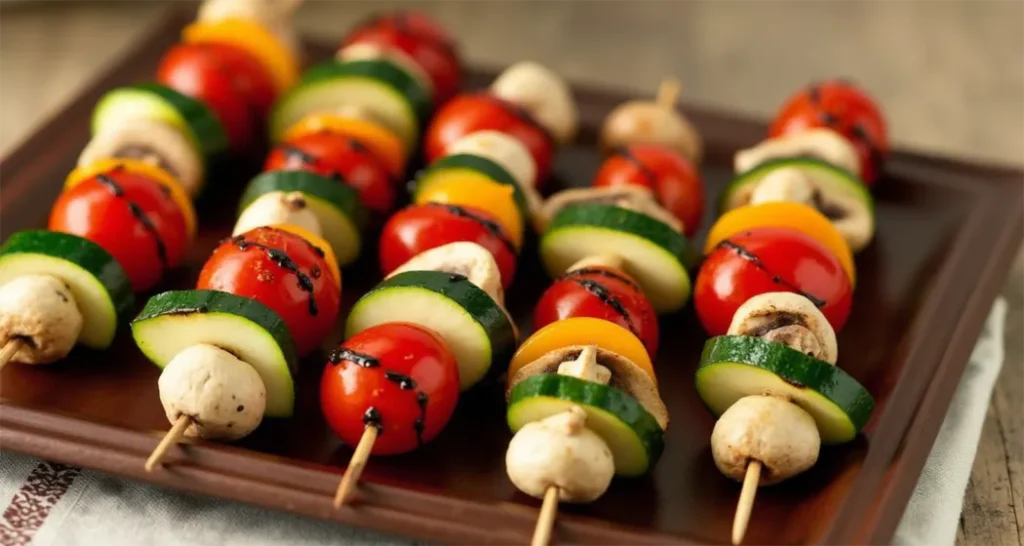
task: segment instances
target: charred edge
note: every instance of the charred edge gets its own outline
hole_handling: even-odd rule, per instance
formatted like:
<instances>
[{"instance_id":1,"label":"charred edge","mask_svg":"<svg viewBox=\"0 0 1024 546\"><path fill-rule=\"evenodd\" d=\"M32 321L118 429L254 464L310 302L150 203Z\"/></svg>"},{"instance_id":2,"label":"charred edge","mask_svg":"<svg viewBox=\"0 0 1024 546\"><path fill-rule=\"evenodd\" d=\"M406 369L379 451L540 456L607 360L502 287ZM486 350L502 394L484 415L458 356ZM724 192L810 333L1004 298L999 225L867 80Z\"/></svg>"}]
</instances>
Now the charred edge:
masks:
<instances>
[{"instance_id":1,"label":"charred edge","mask_svg":"<svg viewBox=\"0 0 1024 546\"><path fill-rule=\"evenodd\" d=\"M119 198L124 197L125 194L123 188L112 178L103 173L96 176L97 181L108 189L114 196Z\"/></svg>"},{"instance_id":2,"label":"charred edge","mask_svg":"<svg viewBox=\"0 0 1024 546\"><path fill-rule=\"evenodd\" d=\"M209 308L202 304L201 306L185 308L178 308L159 314L162 316L172 316L181 315L181 316L197 314L204 314L209 312Z\"/></svg>"},{"instance_id":3,"label":"charred edge","mask_svg":"<svg viewBox=\"0 0 1024 546\"><path fill-rule=\"evenodd\" d=\"M582 287L588 292L596 297L611 308L624 319L630 332L639 338L639 334L628 312L620 300L616 297L603 285L593 280L587 279L572 279L572 281Z\"/></svg>"},{"instance_id":4,"label":"charred edge","mask_svg":"<svg viewBox=\"0 0 1024 546\"><path fill-rule=\"evenodd\" d=\"M448 277L448 282L452 283L461 282L467 281L469 279L466 276L458 273L451 273Z\"/></svg>"},{"instance_id":5,"label":"charred edge","mask_svg":"<svg viewBox=\"0 0 1024 546\"><path fill-rule=\"evenodd\" d=\"M771 276L771 281L805 297L813 303L816 307L821 308L825 306L827 302L818 298L817 297L802 290L770 271L759 258L759 257L744 247L726 239L717 244L715 248L727 248L732 250L759 269Z\"/></svg>"},{"instance_id":6,"label":"charred edge","mask_svg":"<svg viewBox=\"0 0 1024 546\"><path fill-rule=\"evenodd\" d=\"M747 334L752 337L761 337L774 330L792 325L807 327L806 321L802 315L786 311L771 311L764 314L770 316L770 319L759 327Z\"/></svg>"},{"instance_id":7,"label":"charred edge","mask_svg":"<svg viewBox=\"0 0 1024 546\"><path fill-rule=\"evenodd\" d=\"M484 218L469 211L462 207L454 205L439 203L428 203L427 206L438 207L443 208L453 215L456 216L469 219L478 223L501 241L503 245L507 247L512 254L516 255L516 250L510 239L508 239L499 224L486 218Z\"/></svg>"},{"instance_id":8,"label":"charred edge","mask_svg":"<svg viewBox=\"0 0 1024 546\"><path fill-rule=\"evenodd\" d=\"M310 274L313 279L317 279L321 277L322 272L319 266L313 266L310 271Z\"/></svg>"},{"instance_id":9,"label":"charred edge","mask_svg":"<svg viewBox=\"0 0 1024 546\"><path fill-rule=\"evenodd\" d=\"M157 229L148 216L137 203L127 200L127 204L132 214L140 223L147 232L152 236L156 246L156 250L160 261L164 269L168 268L168 261L165 244Z\"/></svg>"},{"instance_id":10,"label":"charred edge","mask_svg":"<svg viewBox=\"0 0 1024 546\"><path fill-rule=\"evenodd\" d=\"M397 384L401 390L411 390L417 387L416 381L410 377L400 373L389 370L384 371L387 380Z\"/></svg>"},{"instance_id":11,"label":"charred edge","mask_svg":"<svg viewBox=\"0 0 1024 546\"><path fill-rule=\"evenodd\" d=\"M263 250L269 259L282 269L295 275L300 289L308 294L308 311L311 316L317 316L318 308L315 298L313 281L309 276L302 272L294 261L285 251L264 245L257 242L247 241L242 234L229 239L239 250L246 251L250 248L257 248Z\"/></svg>"},{"instance_id":12,"label":"charred edge","mask_svg":"<svg viewBox=\"0 0 1024 546\"><path fill-rule=\"evenodd\" d=\"M420 412L419 416L414 423L413 427L416 433L418 446L422 446L424 444L423 437L423 433L425 429L425 420L429 397L424 391L418 391L416 394L417 402Z\"/></svg>"},{"instance_id":13,"label":"charred edge","mask_svg":"<svg viewBox=\"0 0 1024 546\"><path fill-rule=\"evenodd\" d=\"M362 419L365 428L371 426L377 429L378 433L383 433L383 425L381 415L375 407L371 406L364 412Z\"/></svg>"},{"instance_id":14,"label":"charred edge","mask_svg":"<svg viewBox=\"0 0 1024 546\"><path fill-rule=\"evenodd\" d=\"M839 220L847 216L847 211L840 207L832 204L825 201L823 193L819 189L815 189L811 197L813 206L827 218L831 220Z\"/></svg>"},{"instance_id":15,"label":"charred edge","mask_svg":"<svg viewBox=\"0 0 1024 546\"><path fill-rule=\"evenodd\" d=\"M351 362L363 368L375 368L380 366L379 360L373 356L366 354L353 351L347 348L341 347L332 351L329 356L329 362L333 365L339 364L343 361Z\"/></svg>"},{"instance_id":16,"label":"charred edge","mask_svg":"<svg viewBox=\"0 0 1024 546\"><path fill-rule=\"evenodd\" d=\"M638 158L625 146L617 146L612 151L612 155L617 156L622 158L634 166L647 181L651 186L656 186L657 182L657 175Z\"/></svg>"},{"instance_id":17,"label":"charred edge","mask_svg":"<svg viewBox=\"0 0 1024 546\"><path fill-rule=\"evenodd\" d=\"M479 96L492 103L500 106L517 118L533 127L543 135L549 145L553 145L554 140L553 135L530 114L526 109L519 105L502 99L488 93L481 93Z\"/></svg>"},{"instance_id":18,"label":"charred edge","mask_svg":"<svg viewBox=\"0 0 1024 546\"><path fill-rule=\"evenodd\" d=\"M576 277L586 275L598 275L617 280L628 285L632 288L639 291L639 286L631 279L619 273L607 269L589 268L581 268L562 274L557 280L570 280Z\"/></svg>"}]
</instances>

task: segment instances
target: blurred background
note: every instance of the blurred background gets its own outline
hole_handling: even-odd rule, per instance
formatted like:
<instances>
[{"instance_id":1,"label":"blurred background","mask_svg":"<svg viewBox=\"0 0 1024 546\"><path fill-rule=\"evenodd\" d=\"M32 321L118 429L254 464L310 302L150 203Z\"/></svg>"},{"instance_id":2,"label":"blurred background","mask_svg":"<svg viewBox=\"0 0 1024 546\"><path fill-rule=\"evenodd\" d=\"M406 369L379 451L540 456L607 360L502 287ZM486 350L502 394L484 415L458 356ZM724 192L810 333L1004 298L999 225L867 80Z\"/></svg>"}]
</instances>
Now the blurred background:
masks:
<instances>
[{"instance_id":1,"label":"blurred background","mask_svg":"<svg viewBox=\"0 0 1024 546\"><path fill-rule=\"evenodd\" d=\"M1024 1L783 1L490 1L424 0L413 2L308 0L295 21L305 35L333 45L352 24L374 11L399 7L420 10L437 18L460 42L466 63L499 67L524 59L540 61L574 82L652 94L662 77L673 74L682 80L684 102L768 119L786 96L815 78L842 76L856 80L876 97L884 109L895 146L1019 166L1024 162ZM169 8L189 8L185 2L144 1L0 0L0 152L5 154L76 95L96 75L123 56ZM959 541L963 544L1020 544L1024 522L1021 483L1024 424L1019 409L1024 400L1022 300L1024 296L1024 259L1019 256L1004 293L1010 301L1006 366L994 396L967 497Z\"/></svg>"}]
</instances>

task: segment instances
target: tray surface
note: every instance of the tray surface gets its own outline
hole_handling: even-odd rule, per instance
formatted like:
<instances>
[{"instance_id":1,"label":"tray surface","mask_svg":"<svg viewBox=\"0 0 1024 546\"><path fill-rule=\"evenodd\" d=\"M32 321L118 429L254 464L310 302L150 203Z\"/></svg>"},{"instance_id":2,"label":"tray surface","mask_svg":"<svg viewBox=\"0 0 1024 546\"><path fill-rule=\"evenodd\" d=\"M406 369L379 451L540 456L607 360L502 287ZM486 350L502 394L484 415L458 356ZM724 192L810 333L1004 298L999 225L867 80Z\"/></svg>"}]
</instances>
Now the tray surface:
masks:
<instances>
[{"instance_id":1,"label":"tray surface","mask_svg":"<svg viewBox=\"0 0 1024 546\"><path fill-rule=\"evenodd\" d=\"M897 151L876 191L878 234L874 243L857 257L858 283L851 319L839 338L839 365L867 386L879 405L863 436L845 446L824 448L815 468L779 486L760 490L748 535L749 543L790 544L888 542L905 506L982 324L1022 236L1021 173ZM331 494L352 452L331 435L319 411L318 386L324 360L320 354L304 360L298 379L297 416L287 421L266 421L252 436L232 445L202 443L170 451L168 469L146 474L141 464L168 425L157 396L158 369L146 361L124 330L112 350L100 354L79 348L65 361L49 367L8 366L1 375L0 441L4 448L184 489L440 542L481 543L528 543L539 502L520 494L504 475L504 453L510 434L504 423L504 400L499 385L487 385L464 396L453 420L433 443L410 455L373 459L365 473L358 503L336 512L330 508ZM555 541L585 543L723 543L727 540L739 487L716 471L707 445L714 421L694 393L693 376L705 338L691 307L661 321L662 345L656 363L661 391L672 417L664 454L653 474L636 480L616 480L605 496L589 506L561 506ZM90 110L102 92L114 86L150 78L162 53L176 38L183 19L173 19L0 164L0 227L4 239L16 230L44 225L51 205L87 139ZM218 240L230 233L238 194L260 163L258 159L208 182L215 189L199 203L201 232L186 262L161 288L192 287L200 267ZM708 155L701 172L709 195L704 228L714 219L713 204L730 177L732 152L761 140L765 126L714 113L687 110L707 141ZM600 161L593 144L602 117L627 96L578 88L583 129L578 145L559 151L553 187L588 184ZM548 285L532 241L523 251L516 282L507 299L522 331L528 332L532 304ZM380 279L372 243L358 263L345 271L343 313ZM472 73L466 86L485 86L494 74ZM329 47L310 47L313 59L329 56ZM324 347L341 340L338 327Z\"/></svg>"}]
</instances>

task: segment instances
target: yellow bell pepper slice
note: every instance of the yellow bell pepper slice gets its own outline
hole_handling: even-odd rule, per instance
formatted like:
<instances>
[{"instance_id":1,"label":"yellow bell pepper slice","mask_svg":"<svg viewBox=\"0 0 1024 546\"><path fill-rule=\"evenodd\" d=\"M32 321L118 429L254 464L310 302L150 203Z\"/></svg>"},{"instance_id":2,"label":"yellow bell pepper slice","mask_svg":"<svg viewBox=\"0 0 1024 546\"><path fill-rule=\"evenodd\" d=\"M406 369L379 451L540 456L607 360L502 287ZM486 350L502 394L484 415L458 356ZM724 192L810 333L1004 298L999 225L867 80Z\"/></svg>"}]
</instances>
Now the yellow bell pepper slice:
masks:
<instances>
[{"instance_id":1,"label":"yellow bell pepper slice","mask_svg":"<svg viewBox=\"0 0 1024 546\"><path fill-rule=\"evenodd\" d=\"M512 378L518 370L548 353L568 346L579 345L595 345L603 349L614 352L629 359L650 376L653 382L658 385L652 362L642 342L630 331L614 323L601 319L589 317L575 317L554 322L537 331L523 342L512 358L508 370L508 377Z\"/></svg>"},{"instance_id":2,"label":"yellow bell pepper slice","mask_svg":"<svg viewBox=\"0 0 1024 546\"><path fill-rule=\"evenodd\" d=\"M852 251L844 238L828 219L813 207L803 203L779 201L745 206L729 211L719 218L710 230L705 243L705 254L711 252L720 242L737 233L757 227L779 227L792 229L808 235L830 250L837 258L850 279L851 285L855 285L856 275Z\"/></svg>"},{"instance_id":3,"label":"yellow bell pepper slice","mask_svg":"<svg viewBox=\"0 0 1024 546\"><path fill-rule=\"evenodd\" d=\"M341 285L341 273L336 256L332 248L328 242L319 236L303 228L289 224L275 224L267 227L270 227L292 233L301 237L313 246L323 251L325 260L329 269L333 276L336 285L340 291Z\"/></svg>"},{"instance_id":4,"label":"yellow bell pepper slice","mask_svg":"<svg viewBox=\"0 0 1024 546\"><path fill-rule=\"evenodd\" d=\"M175 177L161 167L138 159L122 158L104 158L83 166L76 167L66 178L64 187L69 188L73 187L87 179L119 169L152 179L167 189L172 199L182 212L189 237L193 239L197 230L197 215L190 197Z\"/></svg>"},{"instance_id":5,"label":"yellow bell pepper slice","mask_svg":"<svg viewBox=\"0 0 1024 546\"><path fill-rule=\"evenodd\" d=\"M438 203L474 207L490 213L504 229L510 240L517 250L521 248L523 240L523 219L514 198L514 190L512 186L496 182L484 175L473 171L457 170L450 173L437 174L443 179L437 180L416 195L415 204Z\"/></svg>"},{"instance_id":6,"label":"yellow bell pepper slice","mask_svg":"<svg viewBox=\"0 0 1024 546\"><path fill-rule=\"evenodd\" d=\"M399 178L405 173L406 152L400 138L380 125L368 120L328 113L318 113L304 117L287 129L282 140L286 142L310 134L326 131L346 136L361 142L377 157L383 161L392 177Z\"/></svg>"},{"instance_id":7,"label":"yellow bell pepper slice","mask_svg":"<svg viewBox=\"0 0 1024 546\"><path fill-rule=\"evenodd\" d=\"M299 72L298 61L290 50L262 25L253 21L244 19L226 19L212 22L197 22L189 25L182 31L182 38L185 43L218 43L233 46L250 53L266 68L279 94L295 84Z\"/></svg>"}]
</instances>

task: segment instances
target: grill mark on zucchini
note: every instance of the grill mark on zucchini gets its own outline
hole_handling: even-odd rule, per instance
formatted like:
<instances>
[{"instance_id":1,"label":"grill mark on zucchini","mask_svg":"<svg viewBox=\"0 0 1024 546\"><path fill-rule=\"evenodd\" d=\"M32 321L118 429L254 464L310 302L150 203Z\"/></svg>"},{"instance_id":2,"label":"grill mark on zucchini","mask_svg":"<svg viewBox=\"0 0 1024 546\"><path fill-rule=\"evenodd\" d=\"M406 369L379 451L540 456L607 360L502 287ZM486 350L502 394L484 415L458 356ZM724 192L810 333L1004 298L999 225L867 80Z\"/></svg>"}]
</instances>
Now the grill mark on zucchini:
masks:
<instances>
[{"instance_id":1,"label":"grill mark on zucchini","mask_svg":"<svg viewBox=\"0 0 1024 546\"><path fill-rule=\"evenodd\" d=\"M339 364L343 361L351 362L361 367L368 368L375 368L380 366L379 360L372 356L354 351L346 348L339 348L332 351L329 356L329 362L333 365Z\"/></svg>"},{"instance_id":2,"label":"grill mark on zucchini","mask_svg":"<svg viewBox=\"0 0 1024 546\"><path fill-rule=\"evenodd\" d=\"M805 297L813 303L816 307L821 308L825 306L827 302L818 298L813 295L802 290L775 274L767 268L757 255L751 252L743 246L726 239L716 245L716 249L721 247L730 249L759 269L771 276L771 282L779 285L795 292Z\"/></svg>"},{"instance_id":3,"label":"grill mark on zucchini","mask_svg":"<svg viewBox=\"0 0 1024 546\"><path fill-rule=\"evenodd\" d=\"M640 287L631 279L619 273L605 269L593 268L580 268L562 274L557 280L562 280L571 279L577 276L590 275L598 275L614 279L624 283L636 290L641 291Z\"/></svg>"},{"instance_id":4,"label":"grill mark on zucchini","mask_svg":"<svg viewBox=\"0 0 1024 546\"><path fill-rule=\"evenodd\" d=\"M469 219L478 223L494 235L516 256L517 252L511 241L506 237L500 225L495 222L471 212L462 207L454 205L430 202L425 205L428 206L444 208L452 215Z\"/></svg>"},{"instance_id":5,"label":"grill mark on zucchini","mask_svg":"<svg viewBox=\"0 0 1024 546\"><path fill-rule=\"evenodd\" d=\"M576 283L609 307L624 319L630 332L639 338L640 337L627 311L621 301L610 292L607 287L591 279L571 279L572 282Z\"/></svg>"},{"instance_id":6,"label":"grill mark on zucchini","mask_svg":"<svg viewBox=\"0 0 1024 546\"><path fill-rule=\"evenodd\" d=\"M285 251L267 246L257 242L247 241L243 234L230 238L230 242L236 246L239 250L246 251L250 248L257 248L263 250L269 259L282 269L296 275L298 282L299 289L308 293L308 313L315 317L318 313L318 307L315 298L313 282L311 278L300 270L295 262Z\"/></svg>"},{"instance_id":7,"label":"grill mark on zucchini","mask_svg":"<svg viewBox=\"0 0 1024 546\"><path fill-rule=\"evenodd\" d=\"M152 237L156 245L157 254L163 268L168 269L168 261L165 244L163 240L152 221L136 202L125 198L125 192L114 179L105 174L100 174L95 177L99 183L105 187L117 198L124 199L132 214Z\"/></svg>"},{"instance_id":8,"label":"grill mark on zucchini","mask_svg":"<svg viewBox=\"0 0 1024 546\"><path fill-rule=\"evenodd\" d=\"M652 186L656 186L657 182L657 176L653 171L629 151L628 147L624 146L619 146L612 149L612 156L617 156L622 158L635 167L640 173Z\"/></svg>"}]
</instances>

